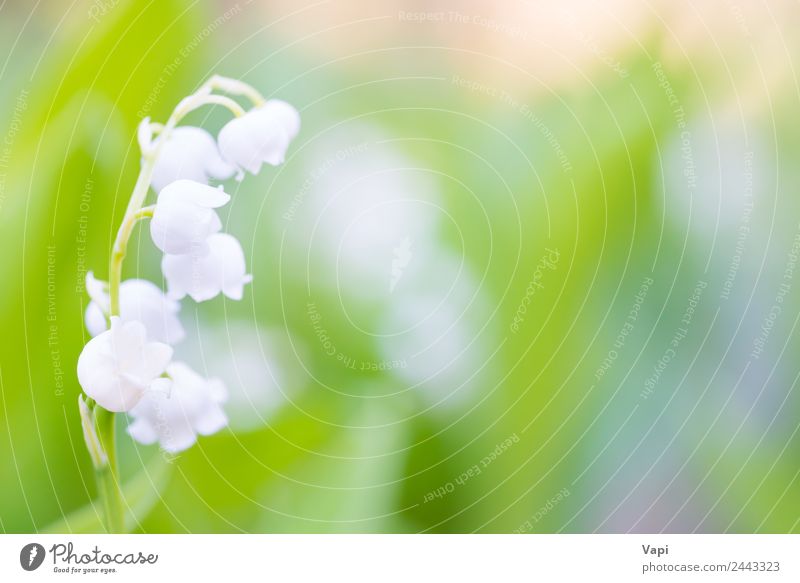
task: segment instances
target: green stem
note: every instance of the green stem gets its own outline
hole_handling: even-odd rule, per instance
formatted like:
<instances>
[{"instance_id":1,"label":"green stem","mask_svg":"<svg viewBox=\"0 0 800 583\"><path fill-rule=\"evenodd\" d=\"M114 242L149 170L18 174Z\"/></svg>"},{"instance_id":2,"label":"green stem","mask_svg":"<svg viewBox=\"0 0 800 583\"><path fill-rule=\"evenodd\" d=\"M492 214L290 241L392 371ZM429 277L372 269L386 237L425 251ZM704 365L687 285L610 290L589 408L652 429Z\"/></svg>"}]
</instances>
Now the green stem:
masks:
<instances>
[{"instance_id":1,"label":"green stem","mask_svg":"<svg viewBox=\"0 0 800 583\"><path fill-rule=\"evenodd\" d=\"M219 95L209 95L204 98L202 105L213 104L221 105L229 109L235 117L240 117L245 114L245 110L235 101L225 96Z\"/></svg>"},{"instance_id":2,"label":"green stem","mask_svg":"<svg viewBox=\"0 0 800 583\"><path fill-rule=\"evenodd\" d=\"M124 533L124 511L117 459L115 437L115 414L96 404L94 411L97 433L103 449L108 459L108 463L96 469L96 478L104 506L106 527L109 533ZM137 221L152 215L152 207L142 208L149 188L158 151L143 154L143 163L121 225L116 237L111 257L109 279L110 316L120 315L119 292L121 281L122 266L133 227Z\"/></svg>"},{"instance_id":3,"label":"green stem","mask_svg":"<svg viewBox=\"0 0 800 583\"><path fill-rule=\"evenodd\" d=\"M115 438L115 414L96 405L95 410L95 425L98 437L107 457L107 463L96 469L96 478L104 506L105 525L108 532L114 534L124 533L124 505L116 453Z\"/></svg>"},{"instance_id":4,"label":"green stem","mask_svg":"<svg viewBox=\"0 0 800 583\"><path fill-rule=\"evenodd\" d=\"M126 254L127 246L134 225L137 221L137 215L140 211L150 185L154 168L155 156L145 156L139 175L114 244L111 257L109 276L110 316L119 315L119 290L121 279L122 264Z\"/></svg>"},{"instance_id":5,"label":"green stem","mask_svg":"<svg viewBox=\"0 0 800 583\"><path fill-rule=\"evenodd\" d=\"M256 106L260 106L264 104L266 100L260 92L248 84L237 80L217 75L213 75L203 86L213 90L220 90L237 95L241 95L247 98Z\"/></svg>"}]
</instances>

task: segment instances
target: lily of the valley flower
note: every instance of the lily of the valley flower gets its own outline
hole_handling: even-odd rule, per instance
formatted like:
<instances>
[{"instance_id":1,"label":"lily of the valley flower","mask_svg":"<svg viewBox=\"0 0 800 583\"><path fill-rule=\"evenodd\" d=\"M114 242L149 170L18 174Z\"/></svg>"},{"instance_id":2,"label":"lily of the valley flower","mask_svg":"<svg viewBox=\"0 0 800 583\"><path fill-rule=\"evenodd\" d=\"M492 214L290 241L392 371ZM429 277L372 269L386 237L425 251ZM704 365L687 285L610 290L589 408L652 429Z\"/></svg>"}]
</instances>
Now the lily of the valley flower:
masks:
<instances>
[{"instance_id":1,"label":"lily of the valley flower","mask_svg":"<svg viewBox=\"0 0 800 583\"><path fill-rule=\"evenodd\" d=\"M234 174L235 169L221 158L216 142L210 133L201 128L192 126L181 126L174 129L169 136L160 147L160 151L154 166L152 178L152 186L156 191L160 191L173 182L184 179L206 184L211 178L221 180L229 178ZM159 137L156 142L163 139Z\"/></svg>"},{"instance_id":2,"label":"lily of the valley flower","mask_svg":"<svg viewBox=\"0 0 800 583\"><path fill-rule=\"evenodd\" d=\"M178 318L179 300L188 294L199 303L223 293L231 299L242 299L244 286L253 279L246 272L244 252L236 237L221 232L222 222L216 211L231 199L222 189L209 186L211 180L225 180L235 173L240 181L246 170L256 174L264 163L281 164L289 144L301 128L299 114L291 105L278 100L266 101L260 92L245 82L214 75L193 93L180 101L163 124L143 119L136 132L141 152L141 168L114 241L109 263L109 283L99 281L89 272L86 285L91 300L86 310L86 326L94 337L84 346L77 363L77 377L84 392L78 402L85 442L97 471L98 488L104 501L106 531L120 534L126 530L119 473L114 443L115 413L129 412L131 421L127 431L133 439L146 444L158 442L168 452L180 452L195 443L198 435L214 434L229 423L221 405L227 398L227 389L219 379L206 380L181 362L170 363L174 350L169 346L186 336ZM140 279L122 281L123 265L135 225L149 218L152 241L163 252L162 269L169 290L165 295L157 285ZM188 114L206 105L222 105L236 117L221 130L217 140L203 128L180 125ZM146 203L152 189L158 194L155 205ZM240 99L255 104L247 113Z\"/></svg>"},{"instance_id":3,"label":"lily of the valley flower","mask_svg":"<svg viewBox=\"0 0 800 583\"><path fill-rule=\"evenodd\" d=\"M121 322L138 321L144 325L149 339L175 345L185 337L185 331L177 315L180 309L180 303L167 297L158 286L149 281L140 279L129 279L120 284L120 318ZM111 306L105 283L97 280L90 271L86 277L86 288L91 300L86 310L85 319L86 326L91 335L95 336L107 330L107 315Z\"/></svg>"},{"instance_id":4,"label":"lily of the valley flower","mask_svg":"<svg viewBox=\"0 0 800 583\"><path fill-rule=\"evenodd\" d=\"M296 109L287 103L279 100L271 100L230 121L223 127L218 136L219 150L224 160L238 168L239 172L237 179L241 180L244 170L257 175L263 163L277 166L283 162L290 142L296 135L300 127L300 117Z\"/></svg>"},{"instance_id":5,"label":"lily of the valley flower","mask_svg":"<svg viewBox=\"0 0 800 583\"><path fill-rule=\"evenodd\" d=\"M231 198L220 188L216 188L190 180L178 180L170 184L160 192L150 224L151 236L156 246L166 254L204 253L208 250L206 242L209 236L219 231L222 225L218 215L213 209L218 208L226 204Z\"/></svg>"},{"instance_id":6,"label":"lily of the valley flower","mask_svg":"<svg viewBox=\"0 0 800 583\"><path fill-rule=\"evenodd\" d=\"M158 441L163 450L173 453L184 450L195 443L197 435L211 435L227 425L227 418L221 406L227 399L227 389L219 379L206 379L181 362L173 362L167 368L167 374L173 382L168 390L159 389L148 391L143 397L136 407L129 412L134 421L128 426L128 433L136 440L144 444L151 444Z\"/></svg>"},{"instance_id":7,"label":"lily of the valley flower","mask_svg":"<svg viewBox=\"0 0 800 583\"><path fill-rule=\"evenodd\" d=\"M166 254L162 260L162 271L167 281L169 298L178 300L188 295L197 302L209 300L221 293L234 300L242 299L244 285L252 281L252 276L246 273L245 259L241 245L235 237L225 233L215 233L206 240L208 249L206 253L198 252L178 255Z\"/></svg>"},{"instance_id":8,"label":"lily of the valley flower","mask_svg":"<svg viewBox=\"0 0 800 583\"><path fill-rule=\"evenodd\" d=\"M276 99L272 99L257 108L262 114L272 116L280 122L288 136L289 140L293 140L299 132L301 124L301 120L299 112L290 104L282 100Z\"/></svg>"},{"instance_id":9,"label":"lily of the valley flower","mask_svg":"<svg viewBox=\"0 0 800 583\"><path fill-rule=\"evenodd\" d=\"M148 389L168 386L169 380L161 378L174 352L171 347L163 343L148 341L144 325L136 321L122 322L118 316L112 316L110 329L101 333L87 343L78 359L77 374L79 382L85 393L108 411L119 412L128 411L134 407Z\"/></svg>"}]
</instances>

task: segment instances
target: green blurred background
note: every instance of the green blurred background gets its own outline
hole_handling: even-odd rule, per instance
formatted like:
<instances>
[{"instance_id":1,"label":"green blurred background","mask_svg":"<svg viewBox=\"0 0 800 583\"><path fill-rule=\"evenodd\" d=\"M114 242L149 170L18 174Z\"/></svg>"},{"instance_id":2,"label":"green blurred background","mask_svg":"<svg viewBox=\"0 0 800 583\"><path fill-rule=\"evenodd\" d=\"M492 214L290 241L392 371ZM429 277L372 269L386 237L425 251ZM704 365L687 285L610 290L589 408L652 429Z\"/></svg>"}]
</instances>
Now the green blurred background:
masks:
<instances>
[{"instance_id":1,"label":"green blurred background","mask_svg":"<svg viewBox=\"0 0 800 583\"><path fill-rule=\"evenodd\" d=\"M135 128L144 115L163 122L176 102L214 73L243 79L300 109L304 125L283 166L225 186L234 198L225 215L226 229L241 238L254 279L241 303L219 298L198 306L185 300L181 318L190 335L177 352L197 369L226 379L231 427L173 458L130 442L119 419L122 468L134 532L787 532L800 530L797 327L800 305L795 269L800 250L798 84L794 71L800 10L791 1L702 7L673 2L379 2L201 2L94 0L71 4L7 2L0 7L0 250L0 395L2 399L0 529L5 532L100 531L92 470L80 433L75 362L86 340L84 273L106 277L109 249L139 168ZM158 254L145 231L137 236L124 273L161 282ZM203 109L189 121L216 131L226 120L223 112Z\"/></svg>"}]
</instances>

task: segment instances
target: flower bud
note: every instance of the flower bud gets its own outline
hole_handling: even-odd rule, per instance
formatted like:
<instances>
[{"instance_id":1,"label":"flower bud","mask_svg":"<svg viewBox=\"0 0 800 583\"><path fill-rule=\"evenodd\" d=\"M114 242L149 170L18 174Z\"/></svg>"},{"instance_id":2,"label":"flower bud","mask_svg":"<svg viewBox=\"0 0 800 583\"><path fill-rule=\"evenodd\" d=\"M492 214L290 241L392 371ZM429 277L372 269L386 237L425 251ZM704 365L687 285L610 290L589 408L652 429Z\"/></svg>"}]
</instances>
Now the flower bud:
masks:
<instances>
[{"instance_id":1,"label":"flower bud","mask_svg":"<svg viewBox=\"0 0 800 583\"><path fill-rule=\"evenodd\" d=\"M79 410L84 439L95 469L100 469L104 467L108 464L108 458L97 434L93 415L82 395L78 395L78 400Z\"/></svg>"}]
</instances>

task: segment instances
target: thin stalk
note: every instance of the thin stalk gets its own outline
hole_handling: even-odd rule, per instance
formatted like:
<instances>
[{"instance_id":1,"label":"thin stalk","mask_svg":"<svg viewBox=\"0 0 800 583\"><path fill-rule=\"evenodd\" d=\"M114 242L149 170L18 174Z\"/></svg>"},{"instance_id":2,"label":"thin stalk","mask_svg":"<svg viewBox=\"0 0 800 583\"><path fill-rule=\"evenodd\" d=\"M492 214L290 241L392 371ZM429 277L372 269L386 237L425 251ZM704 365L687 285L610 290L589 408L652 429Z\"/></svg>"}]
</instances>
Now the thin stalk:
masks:
<instances>
[{"instance_id":1,"label":"thin stalk","mask_svg":"<svg viewBox=\"0 0 800 583\"><path fill-rule=\"evenodd\" d=\"M140 211L150 185L154 168L155 155L148 156L145 154L140 172L121 225L116 237L111 257L109 277L110 316L119 315L119 289L121 282L122 265L127 251L127 246L134 225L137 221L137 213Z\"/></svg>"},{"instance_id":2,"label":"thin stalk","mask_svg":"<svg viewBox=\"0 0 800 583\"><path fill-rule=\"evenodd\" d=\"M217 75L214 75L205 83L203 87L213 90L221 90L232 94L244 96L248 99L257 107L263 105L266 101L262 94L253 87L248 84L238 80Z\"/></svg>"},{"instance_id":3,"label":"thin stalk","mask_svg":"<svg viewBox=\"0 0 800 583\"><path fill-rule=\"evenodd\" d=\"M107 463L96 469L96 477L103 501L104 509L104 518L107 531L113 534L125 533L124 518L124 505L116 453L115 434L115 414L98 406L95 410L95 424L98 437L107 457Z\"/></svg>"}]
</instances>

